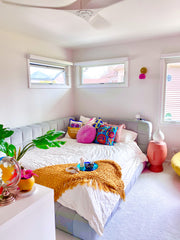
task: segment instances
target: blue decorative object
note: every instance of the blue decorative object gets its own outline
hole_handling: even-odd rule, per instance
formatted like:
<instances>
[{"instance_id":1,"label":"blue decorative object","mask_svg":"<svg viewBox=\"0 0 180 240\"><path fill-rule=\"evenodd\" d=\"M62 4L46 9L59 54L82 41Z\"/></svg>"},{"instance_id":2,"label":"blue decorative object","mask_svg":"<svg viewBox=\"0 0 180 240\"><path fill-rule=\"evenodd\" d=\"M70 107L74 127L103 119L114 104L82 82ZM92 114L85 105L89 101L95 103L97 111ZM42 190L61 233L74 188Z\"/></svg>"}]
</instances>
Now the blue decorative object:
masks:
<instances>
[{"instance_id":1,"label":"blue decorative object","mask_svg":"<svg viewBox=\"0 0 180 240\"><path fill-rule=\"evenodd\" d=\"M167 75L167 80L169 83L172 79L172 76L171 75Z\"/></svg>"},{"instance_id":2,"label":"blue decorative object","mask_svg":"<svg viewBox=\"0 0 180 240\"><path fill-rule=\"evenodd\" d=\"M81 171L93 171L97 169L98 168L98 164L94 163L94 165L91 169L91 167L87 167L87 168L85 167L92 163L88 162L84 162L84 166L85 165L83 169L80 167L80 164L77 165L77 168Z\"/></svg>"}]
</instances>

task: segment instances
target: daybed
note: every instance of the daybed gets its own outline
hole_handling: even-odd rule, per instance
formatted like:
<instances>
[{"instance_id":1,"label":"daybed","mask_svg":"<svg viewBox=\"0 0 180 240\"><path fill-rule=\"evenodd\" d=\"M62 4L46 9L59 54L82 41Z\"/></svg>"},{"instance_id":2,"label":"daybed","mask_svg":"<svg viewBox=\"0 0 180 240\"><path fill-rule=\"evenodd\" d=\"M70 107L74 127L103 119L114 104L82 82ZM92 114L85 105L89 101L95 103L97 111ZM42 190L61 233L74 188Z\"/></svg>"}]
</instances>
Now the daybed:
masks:
<instances>
[{"instance_id":1,"label":"daybed","mask_svg":"<svg viewBox=\"0 0 180 240\"><path fill-rule=\"evenodd\" d=\"M118 143L113 146L106 146L94 143L88 144L77 143L76 139L64 138L66 144L60 148L53 148L46 150L34 149L28 152L22 159L21 164L28 169L36 169L51 165L55 165L65 163L79 163L81 156L87 160L100 160L109 159L114 161L121 165L122 171L122 179L124 182L126 196L134 184L144 168L147 159L145 154L146 152L148 143L151 137L152 126L151 122L139 120L117 120L103 119L103 120L112 124L119 124L124 123L127 129L137 132L137 137L136 142L122 143ZM113 193L101 191L99 189L95 190L87 186L78 185L78 186L65 192L58 200L55 204L56 220L56 227L82 239L92 240L95 239L110 239L109 231L115 231L115 229L106 230L106 236L103 235L104 227L108 228L108 223L116 211L120 211L120 205L122 200L119 195ZM9 141L18 147L22 147L34 138L35 138L45 133L51 129L68 131L67 129L70 117L41 123L14 129L14 134L10 137Z\"/></svg>"}]
</instances>

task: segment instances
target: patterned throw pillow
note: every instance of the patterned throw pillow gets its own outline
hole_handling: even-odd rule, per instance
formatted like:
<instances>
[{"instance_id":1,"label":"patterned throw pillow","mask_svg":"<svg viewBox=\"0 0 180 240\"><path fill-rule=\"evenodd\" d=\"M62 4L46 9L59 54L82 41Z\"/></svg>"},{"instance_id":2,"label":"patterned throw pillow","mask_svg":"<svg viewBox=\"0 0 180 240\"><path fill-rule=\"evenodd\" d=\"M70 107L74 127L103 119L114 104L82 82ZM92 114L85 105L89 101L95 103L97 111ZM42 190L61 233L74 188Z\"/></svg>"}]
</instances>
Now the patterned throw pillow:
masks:
<instances>
[{"instance_id":1,"label":"patterned throw pillow","mask_svg":"<svg viewBox=\"0 0 180 240\"><path fill-rule=\"evenodd\" d=\"M103 123L102 119L99 117L95 122L95 124L93 124L93 128L94 126L97 130L100 126L100 125L104 124Z\"/></svg>"},{"instance_id":2,"label":"patterned throw pillow","mask_svg":"<svg viewBox=\"0 0 180 240\"><path fill-rule=\"evenodd\" d=\"M69 119L69 127L74 128L80 128L82 125L82 121L76 121L73 119Z\"/></svg>"},{"instance_id":3,"label":"patterned throw pillow","mask_svg":"<svg viewBox=\"0 0 180 240\"><path fill-rule=\"evenodd\" d=\"M115 142L121 142L121 133L123 128L126 128L125 124L115 125L105 123L105 127L106 126L118 127L117 134L116 132Z\"/></svg>"},{"instance_id":4,"label":"patterned throw pillow","mask_svg":"<svg viewBox=\"0 0 180 240\"><path fill-rule=\"evenodd\" d=\"M114 142L116 134L118 127L109 126L101 125L97 130L96 136L94 142L97 143L106 145L110 145L110 146L114 145Z\"/></svg>"}]
</instances>

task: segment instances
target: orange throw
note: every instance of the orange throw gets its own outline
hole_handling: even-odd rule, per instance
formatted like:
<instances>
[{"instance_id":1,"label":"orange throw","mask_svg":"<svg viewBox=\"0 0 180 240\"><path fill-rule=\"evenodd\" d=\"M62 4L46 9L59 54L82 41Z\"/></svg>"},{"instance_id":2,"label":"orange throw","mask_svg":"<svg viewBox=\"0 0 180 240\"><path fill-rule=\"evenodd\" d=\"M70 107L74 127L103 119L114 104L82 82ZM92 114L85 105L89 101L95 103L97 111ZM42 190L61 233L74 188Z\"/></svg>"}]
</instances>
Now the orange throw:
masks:
<instances>
[{"instance_id":1,"label":"orange throw","mask_svg":"<svg viewBox=\"0 0 180 240\"><path fill-rule=\"evenodd\" d=\"M35 182L50 188L54 189L54 200L57 201L60 196L68 189L72 189L79 184L83 185L86 184L96 189L97 187L101 190L103 190L106 192L111 192L117 194L119 194L122 199L125 200L124 183L121 178L121 167L115 162L111 160L99 160L95 162L98 164L98 168L93 171L79 171L79 173L73 174L65 171L67 167L77 166L77 164L65 164L49 166L37 169L33 172L37 174L39 177L34 176L35 178Z\"/></svg>"}]
</instances>

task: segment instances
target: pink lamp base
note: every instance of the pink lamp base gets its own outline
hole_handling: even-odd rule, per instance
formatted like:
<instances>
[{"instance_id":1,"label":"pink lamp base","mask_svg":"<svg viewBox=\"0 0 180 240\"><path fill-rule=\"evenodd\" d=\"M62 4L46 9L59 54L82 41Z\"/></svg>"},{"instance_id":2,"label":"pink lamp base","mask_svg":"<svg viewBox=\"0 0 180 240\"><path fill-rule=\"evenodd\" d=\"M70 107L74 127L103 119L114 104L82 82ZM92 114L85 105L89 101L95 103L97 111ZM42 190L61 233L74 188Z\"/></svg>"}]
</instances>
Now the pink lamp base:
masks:
<instances>
[{"instance_id":1,"label":"pink lamp base","mask_svg":"<svg viewBox=\"0 0 180 240\"><path fill-rule=\"evenodd\" d=\"M147 156L150 164L149 169L150 171L155 172L162 172L163 170L163 162L165 161L167 154L167 146L165 142L160 142L150 141L148 147L147 152Z\"/></svg>"},{"instance_id":2,"label":"pink lamp base","mask_svg":"<svg viewBox=\"0 0 180 240\"><path fill-rule=\"evenodd\" d=\"M149 166L149 170L153 172L162 172L163 170L163 166L161 165L152 165L152 164Z\"/></svg>"}]
</instances>

